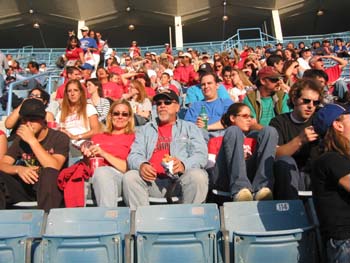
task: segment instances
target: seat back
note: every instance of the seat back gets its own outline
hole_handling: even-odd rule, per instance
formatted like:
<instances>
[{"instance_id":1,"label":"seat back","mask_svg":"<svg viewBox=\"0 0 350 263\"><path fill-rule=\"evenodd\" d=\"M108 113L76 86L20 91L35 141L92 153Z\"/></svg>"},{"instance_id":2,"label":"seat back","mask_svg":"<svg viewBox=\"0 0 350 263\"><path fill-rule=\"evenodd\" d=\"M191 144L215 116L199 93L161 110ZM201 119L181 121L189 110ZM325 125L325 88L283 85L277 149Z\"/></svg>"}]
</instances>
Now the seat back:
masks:
<instances>
[{"instance_id":1,"label":"seat back","mask_svg":"<svg viewBox=\"0 0 350 263\"><path fill-rule=\"evenodd\" d=\"M31 254L31 239L41 237L41 233L42 229L44 212L43 210L0 210L0 263L21 262L25 262L26 260L30 260Z\"/></svg>"},{"instance_id":2,"label":"seat back","mask_svg":"<svg viewBox=\"0 0 350 263\"><path fill-rule=\"evenodd\" d=\"M89 207L85 208L76 208L54 209L50 210L42 243L35 258L37 262L123 262L125 242L124 238L130 231L130 212L129 208L114 208Z\"/></svg>"},{"instance_id":3,"label":"seat back","mask_svg":"<svg viewBox=\"0 0 350 263\"><path fill-rule=\"evenodd\" d=\"M198 205L182 204L180 205L168 205L140 207L136 210L135 221L136 248L137 258L137 262L217 262L219 257L217 243L220 227L220 221L218 207L214 204L202 204Z\"/></svg>"},{"instance_id":4,"label":"seat back","mask_svg":"<svg viewBox=\"0 0 350 263\"><path fill-rule=\"evenodd\" d=\"M222 223L224 228L229 231L230 249L230 255L234 254L234 258L237 263L240 259L244 262L312 262L315 256L314 251L314 226L310 224L302 202L299 200L291 200L287 201L240 202L224 203L223 212L224 214Z\"/></svg>"}]
</instances>

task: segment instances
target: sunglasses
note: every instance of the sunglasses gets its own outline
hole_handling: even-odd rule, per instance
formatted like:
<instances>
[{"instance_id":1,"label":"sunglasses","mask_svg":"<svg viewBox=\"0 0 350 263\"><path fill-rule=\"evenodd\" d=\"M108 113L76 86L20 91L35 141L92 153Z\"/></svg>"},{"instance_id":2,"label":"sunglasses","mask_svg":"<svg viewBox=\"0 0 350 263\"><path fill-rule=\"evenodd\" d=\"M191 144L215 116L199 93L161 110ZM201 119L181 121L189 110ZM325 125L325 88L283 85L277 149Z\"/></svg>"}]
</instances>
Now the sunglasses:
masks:
<instances>
[{"instance_id":1,"label":"sunglasses","mask_svg":"<svg viewBox=\"0 0 350 263\"><path fill-rule=\"evenodd\" d=\"M241 117L245 119L252 118L253 118L253 116L249 114L238 114L234 116L239 117Z\"/></svg>"},{"instance_id":2,"label":"sunglasses","mask_svg":"<svg viewBox=\"0 0 350 263\"><path fill-rule=\"evenodd\" d=\"M272 83L276 83L281 80L279 79L281 78L266 78Z\"/></svg>"},{"instance_id":3,"label":"sunglasses","mask_svg":"<svg viewBox=\"0 0 350 263\"><path fill-rule=\"evenodd\" d=\"M172 104L174 102L171 100L159 100L154 103L158 106L161 106L163 104L168 106Z\"/></svg>"},{"instance_id":4,"label":"sunglasses","mask_svg":"<svg viewBox=\"0 0 350 263\"><path fill-rule=\"evenodd\" d=\"M35 94L31 94L27 97L32 98L42 98L42 96L40 95Z\"/></svg>"},{"instance_id":5,"label":"sunglasses","mask_svg":"<svg viewBox=\"0 0 350 263\"><path fill-rule=\"evenodd\" d=\"M318 100L314 100L303 98L301 98L303 104L310 104L312 102L314 106L319 106L321 102Z\"/></svg>"},{"instance_id":6,"label":"sunglasses","mask_svg":"<svg viewBox=\"0 0 350 263\"><path fill-rule=\"evenodd\" d=\"M129 113L127 112L122 112L116 111L118 112L112 112L112 116L115 117L119 117L120 116L125 117L129 117Z\"/></svg>"}]
</instances>

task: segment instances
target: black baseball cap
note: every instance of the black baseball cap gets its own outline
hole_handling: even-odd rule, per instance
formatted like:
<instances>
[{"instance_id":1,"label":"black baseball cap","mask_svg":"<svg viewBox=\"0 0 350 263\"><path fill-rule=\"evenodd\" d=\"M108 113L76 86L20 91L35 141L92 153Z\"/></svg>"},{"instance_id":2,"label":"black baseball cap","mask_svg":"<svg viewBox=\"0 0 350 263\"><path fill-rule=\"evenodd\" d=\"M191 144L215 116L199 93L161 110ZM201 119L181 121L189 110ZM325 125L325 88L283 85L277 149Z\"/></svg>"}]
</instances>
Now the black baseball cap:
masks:
<instances>
[{"instance_id":1,"label":"black baseball cap","mask_svg":"<svg viewBox=\"0 0 350 263\"><path fill-rule=\"evenodd\" d=\"M45 119L46 117L46 113L45 108L46 108L42 101L32 98L34 99L26 99L22 104L19 113L20 117L25 118L34 118Z\"/></svg>"},{"instance_id":2,"label":"black baseball cap","mask_svg":"<svg viewBox=\"0 0 350 263\"><path fill-rule=\"evenodd\" d=\"M163 91L162 91L155 95L153 99L153 101L156 101L165 97L166 98L171 100L175 100L178 104L179 103L179 99L178 95L172 90L168 89Z\"/></svg>"}]
</instances>

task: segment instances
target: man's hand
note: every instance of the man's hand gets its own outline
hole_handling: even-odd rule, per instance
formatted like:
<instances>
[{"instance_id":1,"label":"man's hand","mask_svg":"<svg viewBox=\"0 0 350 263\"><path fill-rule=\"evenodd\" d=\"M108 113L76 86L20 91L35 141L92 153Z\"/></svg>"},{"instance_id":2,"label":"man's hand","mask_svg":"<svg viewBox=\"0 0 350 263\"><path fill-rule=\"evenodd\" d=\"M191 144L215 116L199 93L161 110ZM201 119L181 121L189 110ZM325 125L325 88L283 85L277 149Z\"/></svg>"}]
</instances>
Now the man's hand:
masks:
<instances>
[{"instance_id":1,"label":"man's hand","mask_svg":"<svg viewBox=\"0 0 350 263\"><path fill-rule=\"evenodd\" d=\"M37 173L38 167L36 166L30 167L18 166L18 176L27 184L34 184L38 181L38 177L39 177Z\"/></svg>"},{"instance_id":2,"label":"man's hand","mask_svg":"<svg viewBox=\"0 0 350 263\"><path fill-rule=\"evenodd\" d=\"M306 127L299 135L300 138L302 143L303 144L314 141L318 139L318 135L314 130L313 126L308 126L310 127Z\"/></svg>"},{"instance_id":3,"label":"man's hand","mask_svg":"<svg viewBox=\"0 0 350 263\"><path fill-rule=\"evenodd\" d=\"M29 144L30 144L31 141L36 140L34 132L32 128L29 124L24 124L20 125L16 132L16 133L21 139Z\"/></svg>"},{"instance_id":4,"label":"man's hand","mask_svg":"<svg viewBox=\"0 0 350 263\"><path fill-rule=\"evenodd\" d=\"M182 173L182 175L185 171L185 168L183 164L180 160L175 157L172 157L173 163L173 174Z\"/></svg>"},{"instance_id":5,"label":"man's hand","mask_svg":"<svg viewBox=\"0 0 350 263\"><path fill-rule=\"evenodd\" d=\"M205 123L203 121L201 117L198 117L196 122L196 126L199 128L204 128L205 127Z\"/></svg>"},{"instance_id":6,"label":"man's hand","mask_svg":"<svg viewBox=\"0 0 350 263\"><path fill-rule=\"evenodd\" d=\"M140 167L140 174L142 178L146 181L150 182L155 181L156 177L157 177L157 173L155 168L148 163L142 163Z\"/></svg>"}]
</instances>

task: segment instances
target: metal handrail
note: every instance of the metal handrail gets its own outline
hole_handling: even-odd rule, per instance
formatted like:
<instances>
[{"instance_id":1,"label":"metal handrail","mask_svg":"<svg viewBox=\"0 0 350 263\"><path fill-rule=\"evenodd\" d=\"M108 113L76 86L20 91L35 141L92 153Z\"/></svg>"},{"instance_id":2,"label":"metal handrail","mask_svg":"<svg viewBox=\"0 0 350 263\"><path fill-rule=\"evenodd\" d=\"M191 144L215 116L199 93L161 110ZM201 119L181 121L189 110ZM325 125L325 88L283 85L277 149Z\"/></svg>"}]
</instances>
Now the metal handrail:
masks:
<instances>
[{"instance_id":1,"label":"metal handrail","mask_svg":"<svg viewBox=\"0 0 350 263\"><path fill-rule=\"evenodd\" d=\"M12 105L12 101L13 89L16 85L21 84L26 81L37 78L43 76L48 76L50 80L50 76L53 74L57 74L57 71L49 71L42 73L31 76L24 79L13 82L9 84L8 91L8 97L6 110L6 114L8 117L11 112ZM48 82L48 93L51 94L52 89L51 84L52 86L51 81Z\"/></svg>"}]
</instances>

